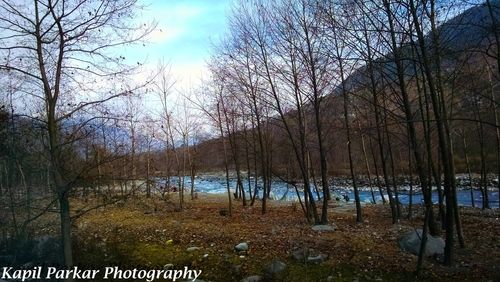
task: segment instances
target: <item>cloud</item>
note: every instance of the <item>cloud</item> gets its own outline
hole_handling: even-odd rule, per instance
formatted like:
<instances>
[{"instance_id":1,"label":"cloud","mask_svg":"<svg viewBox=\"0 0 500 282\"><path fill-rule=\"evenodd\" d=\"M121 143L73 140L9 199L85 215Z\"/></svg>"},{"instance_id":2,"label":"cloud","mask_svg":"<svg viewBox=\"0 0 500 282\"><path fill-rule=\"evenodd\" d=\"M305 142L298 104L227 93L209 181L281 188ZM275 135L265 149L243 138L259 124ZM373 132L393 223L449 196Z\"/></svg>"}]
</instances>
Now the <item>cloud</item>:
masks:
<instances>
[{"instance_id":1,"label":"cloud","mask_svg":"<svg viewBox=\"0 0 500 282\"><path fill-rule=\"evenodd\" d=\"M226 31L226 12L231 0L149 0L150 4L142 12L141 21L153 21L157 22L157 27L148 37L149 45L131 47L128 51L127 57L133 62L145 62L147 69L153 70L160 59L170 63L172 68L172 73L176 78L177 82L176 89L180 90L198 86L202 77L207 75L206 63L210 54L211 42L215 42ZM146 74L136 76L136 80L144 80Z\"/></svg>"},{"instance_id":2,"label":"cloud","mask_svg":"<svg viewBox=\"0 0 500 282\"><path fill-rule=\"evenodd\" d=\"M154 44L160 43L164 43L170 41L175 40L182 36L185 32L185 29L180 26L173 26L169 27L165 27L163 28L159 27L149 34L147 38L147 41Z\"/></svg>"},{"instance_id":3,"label":"cloud","mask_svg":"<svg viewBox=\"0 0 500 282\"><path fill-rule=\"evenodd\" d=\"M208 71L206 66L204 62L197 62L199 63L194 63L180 64L173 66L172 70L172 74L176 79L177 82L175 88L181 91L189 89L193 85L198 84L201 80L204 74Z\"/></svg>"}]
</instances>

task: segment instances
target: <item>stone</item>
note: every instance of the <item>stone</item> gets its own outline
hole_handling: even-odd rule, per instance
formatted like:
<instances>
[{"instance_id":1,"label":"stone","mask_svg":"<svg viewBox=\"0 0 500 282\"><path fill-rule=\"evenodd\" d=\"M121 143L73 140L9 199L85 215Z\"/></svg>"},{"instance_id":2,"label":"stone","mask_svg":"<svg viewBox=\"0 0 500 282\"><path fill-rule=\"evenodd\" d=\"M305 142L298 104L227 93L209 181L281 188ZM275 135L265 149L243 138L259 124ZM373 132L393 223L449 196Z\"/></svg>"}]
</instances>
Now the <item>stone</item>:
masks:
<instances>
[{"instance_id":1,"label":"stone","mask_svg":"<svg viewBox=\"0 0 500 282\"><path fill-rule=\"evenodd\" d=\"M411 253L415 255L419 254L421 242L422 233L422 229L416 229L418 230L413 230L407 233L401 237L398 241L399 247L403 250ZM424 254L426 257L435 256L439 256L444 254L445 241L439 237L434 237L429 234L427 236L427 240Z\"/></svg>"},{"instance_id":2,"label":"stone","mask_svg":"<svg viewBox=\"0 0 500 282\"><path fill-rule=\"evenodd\" d=\"M234 250L237 252L247 252L249 248L249 246L247 242L243 242L238 244L234 247Z\"/></svg>"},{"instance_id":3,"label":"stone","mask_svg":"<svg viewBox=\"0 0 500 282\"><path fill-rule=\"evenodd\" d=\"M257 275L252 275L254 276L250 276L245 278L240 281L241 282L259 282L263 281L261 276Z\"/></svg>"},{"instance_id":4,"label":"stone","mask_svg":"<svg viewBox=\"0 0 500 282\"><path fill-rule=\"evenodd\" d=\"M269 264L264 267L264 280L282 280L284 277L286 273L287 266L284 262L276 260Z\"/></svg>"},{"instance_id":5,"label":"stone","mask_svg":"<svg viewBox=\"0 0 500 282\"><path fill-rule=\"evenodd\" d=\"M194 247L190 247L185 250L188 252L194 252L200 250L200 248L198 247L192 246Z\"/></svg>"},{"instance_id":6,"label":"stone","mask_svg":"<svg viewBox=\"0 0 500 282\"><path fill-rule=\"evenodd\" d=\"M325 232L330 232L335 231L336 227L333 225L314 225L313 227L312 225L312 230L316 231Z\"/></svg>"},{"instance_id":7,"label":"stone","mask_svg":"<svg viewBox=\"0 0 500 282\"><path fill-rule=\"evenodd\" d=\"M169 270L174 268L174 265L170 263L169 264L165 264L163 267L164 270Z\"/></svg>"},{"instance_id":8,"label":"stone","mask_svg":"<svg viewBox=\"0 0 500 282\"><path fill-rule=\"evenodd\" d=\"M296 261L304 263L304 262L311 263L321 263L328 259L328 255L319 253L317 253L314 249L304 248L303 248L293 251L291 257Z\"/></svg>"},{"instance_id":9,"label":"stone","mask_svg":"<svg viewBox=\"0 0 500 282\"><path fill-rule=\"evenodd\" d=\"M300 262L304 262L307 257L309 256L309 251L311 251L307 248L300 248L302 249L298 249L292 252L292 255L291 255L294 260Z\"/></svg>"},{"instance_id":10,"label":"stone","mask_svg":"<svg viewBox=\"0 0 500 282\"><path fill-rule=\"evenodd\" d=\"M317 264L322 263L328 259L328 255L324 254L320 254L316 256L311 256L307 257L307 262L310 263L315 263Z\"/></svg>"}]
</instances>

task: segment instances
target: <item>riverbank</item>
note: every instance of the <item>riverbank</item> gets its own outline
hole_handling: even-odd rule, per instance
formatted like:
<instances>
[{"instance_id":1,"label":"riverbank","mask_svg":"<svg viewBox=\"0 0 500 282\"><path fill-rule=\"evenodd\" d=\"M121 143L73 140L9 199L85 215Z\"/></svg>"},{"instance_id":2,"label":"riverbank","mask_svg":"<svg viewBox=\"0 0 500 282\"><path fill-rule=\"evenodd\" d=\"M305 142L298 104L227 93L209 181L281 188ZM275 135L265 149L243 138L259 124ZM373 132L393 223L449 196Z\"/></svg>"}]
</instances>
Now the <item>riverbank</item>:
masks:
<instances>
[{"instance_id":1,"label":"riverbank","mask_svg":"<svg viewBox=\"0 0 500 282\"><path fill-rule=\"evenodd\" d=\"M468 175L457 174L457 197L458 205L463 206L467 206L482 207L484 194L480 188L478 175L473 175L472 182L469 180ZM213 194L227 194L227 182L225 176L217 173L203 174L196 175L194 182L194 188L197 192ZM419 185L415 184L415 177L411 178L407 176L399 176L396 180L396 186L398 190L398 198L401 203L406 205L410 203L410 193L412 204L419 204L423 202L423 196ZM270 197L275 200L292 201L298 201L298 194L302 198L304 197L303 186L300 182L295 183L295 187L279 179L274 178L271 182L271 188ZM375 180L370 181L367 177L360 175L357 181L358 188L361 202L370 203L382 203L382 196L388 201L388 196L385 187L379 187L375 184ZM347 177L339 177L330 178L329 186L334 199L337 198L343 200L345 195L350 201L354 201L354 194L352 180ZM488 194L488 203L491 208L499 208L499 194L494 175L489 175L487 188ZM251 190L253 194L256 186L258 191L258 197L262 197L263 183L251 177L249 182L244 176L243 186L247 196ZM312 184L313 196L317 199L322 195L321 184L317 182L316 186ZM229 181L229 187L233 193L236 186L236 177L231 173ZM432 200L435 204L439 203L438 187L433 187ZM160 191L166 186L163 179L159 178L156 182L156 191ZM169 185L173 187L172 191L178 191L178 178L174 177ZM185 177L184 187L189 190L191 186L191 177ZM395 189L392 185L390 189Z\"/></svg>"},{"instance_id":2,"label":"riverbank","mask_svg":"<svg viewBox=\"0 0 500 282\"><path fill-rule=\"evenodd\" d=\"M335 227L335 231L327 232L314 231L304 218L298 203L270 201L268 213L261 215L259 202L253 207L243 207L240 202L235 202L232 216L221 215L221 209L226 207L227 198L221 195L199 193L198 198L192 201L188 199L184 209L179 211L174 193L167 202L156 199L136 198L91 212L77 221L74 230L75 258L77 264L82 266L103 267L114 265L139 268L188 267L202 270L201 278L205 281L238 281L252 275L262 275L268 263L278 260L286 264L285 276L288 281L399 281L412 279L417 257L399 249L397 241L400 236L414 228L420 228L422 223L422 209L415 207L415 217L392 226L388 207L380 205L366 205L363 209L365 221L361 224L355 224L354 205L334 204L330 207L329 220ZM445 267L432 258L425 260L422 280L473 280L477 281L498 280L500 276L500 242L498 236L500 229L499 215L496 210L483 212L478 209L461 207L462 218L467 247L461 250L457 245L456 267ZM305 263L291 259L294 251L306 248L312 249L328 258L318 263ZM234 253L234 246L245 241L250 249L244 253Z\"/></svg>"}]
</instances>

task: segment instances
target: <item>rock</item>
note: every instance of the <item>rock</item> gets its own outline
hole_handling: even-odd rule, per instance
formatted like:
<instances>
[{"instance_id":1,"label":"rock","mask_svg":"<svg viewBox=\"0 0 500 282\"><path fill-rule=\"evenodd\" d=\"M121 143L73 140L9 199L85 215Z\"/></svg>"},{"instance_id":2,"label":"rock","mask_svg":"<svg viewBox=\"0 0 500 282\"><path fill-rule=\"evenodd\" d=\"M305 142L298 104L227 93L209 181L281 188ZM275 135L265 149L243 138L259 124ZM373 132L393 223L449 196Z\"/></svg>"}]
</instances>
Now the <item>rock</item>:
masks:
<instances>
[{"instance_id":1,"label":"rock","mask_svg":"<svg viewBox=\"0 0 500 282\"><path fill-rule=\"evenodd\" d=\"M188 252L194 252L200 250L200 248L198 247L190 247L185 250Z\"/></svg>"},{"instance_id":2,"label":"rock","mask_svg":"<svg viewBox=\"0 0 500 282\"><path fill-rule=\"evenodd\" d=\"M418 255L419 253L421 242L422 233L422 229L418 229L409 232L404 235L399 239L398 243L400 248L405 251L409 252L413 254ZM443 255L444 251L445 243L443 239L438 237L434 237L428 234L427 237L427 241L425 249L424 255L428 257L431 256L436 256Z\"/></svg>"},{"instance_id":3,"label":"rock","mask_svg":"<svg viewBox=\"0 0 500 282\"><path fill-rule=\"evenodd\" d=\"M165 264L163 267L164 271L165 270L173 269L174 267L174 265L170 263L169 264Z\"/></svg>"},{"instance_id":4,"label":"rock","mask_svg":"<svg viewBox=\"0 0 500 282\"><path fill-rule=\"evenodd\" d=\"M264 267L264 280L268 281L269 280L283 280L284 276L285 276L286 272L287 265L283 262L276 260L269 264Z\"/></svg>"},{"instance_id":5,"label":"rock","mask_svg":"<svg viewBox=\"0 0 500 282\"><path fill-rule=\"evenodd\" d=\"M331 225L314 225L313 227L312 225L312 230L316 231L325 232L330 232L335 231L336 227L337 226Z\"/></svg>"},{"instance_id":6,"label":"rock","mask_svg":"<svg viewBox=\"0 0 500 282\"><path fill-rule=\"evenodd\" d=\"M305 260L309 255L310 250L307 248L300 248L302 249L298 249L292 252L292 257L295 261L304 262Z\"/></svg>"},{"instance_id":7,"label":"rock","mask_svg":"<svg viewBox=\"0 0 500 282\"><path fill-rule=\"evenodd\" d=\"M325 261L328 257L328 255L315 252L315 250L313 249L306 248L303 248L293 251L291 256L294 260L299 262L316 263L321 263Z\"/></svg>"},{"instance_id":8,"label":"rock","mask_svg":"<svg viewBox=\"0 0 500 282\"><path fill-rule=\"evenodd\" d=\"M249 248L249 247L247 242L243 242L238 244L234 247L234 250L237 252L247 252Z\"/></svg>"},{"instance_id":9,"label":"rock","mask_svg":"<svg viewBox=\"0 0 500 282\"><path fill-rule=\"evenodd\" d=\"M241 282L260 282L262 281L262 277L258 275L252 275L254 276L250 276L245 278L240 281Z\"/></svg>"},{"instance_id":10,"label":"rock","mask_svg":"<svg viewBox=\"0 0 500 282\"><path fill-rule=\"evenodd\" d=\"M322 263L328 259L328 255L324 254L320 254L316 256L311 256L307 257L307 262L310 263L315 263L317 264Z\"/></svg>"}]
</instances>

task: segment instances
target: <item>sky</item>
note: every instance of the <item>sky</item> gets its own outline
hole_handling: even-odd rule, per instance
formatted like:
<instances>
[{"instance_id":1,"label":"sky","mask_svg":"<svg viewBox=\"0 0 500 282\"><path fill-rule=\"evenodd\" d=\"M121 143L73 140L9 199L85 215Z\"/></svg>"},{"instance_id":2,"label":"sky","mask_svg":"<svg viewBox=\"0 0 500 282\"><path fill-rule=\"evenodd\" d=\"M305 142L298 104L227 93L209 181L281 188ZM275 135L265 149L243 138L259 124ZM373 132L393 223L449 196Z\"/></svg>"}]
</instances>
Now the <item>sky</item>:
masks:
<instances>
[{"instance_id":1,"label":"sky","mask_svg":"<svg viewBox=\"0 0 500 282\"><path fill-rule=\"evenodd\" d=\"M177 81L175 89L185 89L198 83L206 71L206 62L209 57L212 44L217 42L223 36L227 29L226 16L229 11L231 0L142 0L146 6L139 20L146 22L156 21L157 27L149 36L149 43L144 47L138 46L130 51L133 58L146 63L146 67L154 69L160 60L170 64L172 73Z\"/></svg>"}]
</instances>

